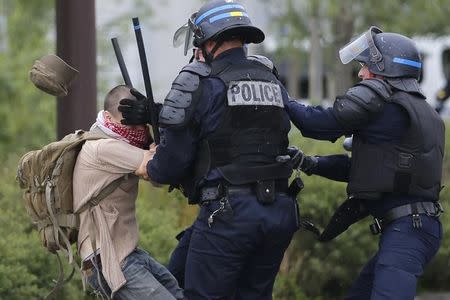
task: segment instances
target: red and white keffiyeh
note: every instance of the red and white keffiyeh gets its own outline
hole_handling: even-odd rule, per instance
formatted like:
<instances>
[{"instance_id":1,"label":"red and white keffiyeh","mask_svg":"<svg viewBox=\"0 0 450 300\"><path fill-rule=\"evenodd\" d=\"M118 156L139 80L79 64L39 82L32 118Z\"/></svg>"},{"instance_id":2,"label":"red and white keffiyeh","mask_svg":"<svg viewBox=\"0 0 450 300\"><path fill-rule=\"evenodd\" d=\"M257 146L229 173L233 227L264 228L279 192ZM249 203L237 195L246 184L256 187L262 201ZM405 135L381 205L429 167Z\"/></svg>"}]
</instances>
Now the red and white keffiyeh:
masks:
<instances>
[{"instance_id":1,"label":"red and white keffiyeh","mask_svg":"<svg viewBox=\"0 0 450 300\"><path fill-rule=\"evenodd\" d=\"M105 133L109 136L116 139L124 141L134 146L144 149L148 147L150 140L150 136L149 131L147 127L142 128L132 127L120 124L114 123L110 121L105 119L103 115L104 111L103 110L98 113L97 117L96 122L93 127L97 126Z\"/></svg>"}]
</instances>

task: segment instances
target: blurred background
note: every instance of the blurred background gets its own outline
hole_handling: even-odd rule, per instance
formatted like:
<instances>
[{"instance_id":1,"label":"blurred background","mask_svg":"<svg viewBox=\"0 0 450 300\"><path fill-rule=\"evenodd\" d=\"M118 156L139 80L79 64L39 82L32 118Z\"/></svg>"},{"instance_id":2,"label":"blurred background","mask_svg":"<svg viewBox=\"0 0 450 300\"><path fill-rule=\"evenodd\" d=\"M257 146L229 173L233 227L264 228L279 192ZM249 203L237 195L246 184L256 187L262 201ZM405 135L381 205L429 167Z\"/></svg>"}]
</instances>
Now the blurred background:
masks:
<instances>
[{"instance_id":1,"label":"blurred background","mask_svg":"<svg viewBox=\"0 0 450 300\"><path fill-rule=\"evenodd\" d=\"M118 37L134 86L144 92L144 87L131 20L135 16L140 18L156 102L162 102L180 68L190 60L181 51L172 47L172 35L203 2L199 0L37 0L0 0L0 173L0 299L39 299L46 295L58 273L56 258L45 252L21 202L21 192L15 180L18 159L28 151L39 148L76 129L88 129L106 92L115 85L123 83L110 41L111 37ZM275 61L283 81L292 97L311 104L331 105L335 97L357 82L357 65L341 65L338 59L338 50L354 36L373 25L412 37L423 55L424 65L421 84L431 106L442 106L441 115L447 121L450 111L437 95L448 83L450 76L450 0L379 0L242 0L253 22L266 33L266 40L262 45L250 46L249 53L265 55ZM367 220L354 226L337 239L326 244L320 244L307 232L298 231L285 255L274 290L274 299L341 299L364 264L375 251L378 238L370 234ZM156 189L142 182L138 202L138 218L140 226L140 246L147 250L161 262L166 263L176 244L175 235L194 221L197 211L196 206L188 206L185 199L177 192L167 193L167 188ZM56 99L36 89L29 80L28 73L35 60L47 53L57 54L81 71L73 86L75 91L67 97ZM304 176L305 188L300 197L302 214L315 221L319 227L324 227L334 210L345 198L345 185L318 178ZM441 249L419 281L418 299L450 299L444 293L450 290L450 238L445 234ZM303 139L295 128L290 134L291 143L309 154L344 153L341 139L334 144ZM88 293L83 293L80 277L76 275L58 295L58 299L95 299ZM450 185L450 161L446 156L443 172L445 186ZM449 207L449 188L444 188L440 196L445 209ZM450 217L448 213L441 216L445 231L450 233ZM446 149L450 149L450 137L447 136Z\"/></svg>"}]
</instances>

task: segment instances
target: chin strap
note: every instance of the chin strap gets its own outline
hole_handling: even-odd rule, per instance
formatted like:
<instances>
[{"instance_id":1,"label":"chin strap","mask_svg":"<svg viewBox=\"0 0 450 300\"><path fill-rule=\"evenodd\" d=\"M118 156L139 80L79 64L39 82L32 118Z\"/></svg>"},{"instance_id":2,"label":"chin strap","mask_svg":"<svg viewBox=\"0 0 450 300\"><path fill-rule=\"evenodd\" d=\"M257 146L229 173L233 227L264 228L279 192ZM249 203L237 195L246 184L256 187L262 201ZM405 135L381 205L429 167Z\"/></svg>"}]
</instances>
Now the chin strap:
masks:
<instances>
[{"instance_id":1,"label":"chin strap","mask_svg":"<svg viewBox=\"0 0 450 300\"><path fill-rule=\"evenodd\" d=\"M189 63L192 63L194 61L195 57L195 49L193 49L193 53L189 61Z\"/></svg>"},{"instance_id":2,"label":"chin strap","mask_svg":"<svg viewBox=\"0 0 450 300\"><path fill-rule=\"evenodd\" d=\"M223 40L218 40L217 39L216 44L211 51L212 52L207 52L206 48L203 44L202 47L199 49L201 49L205 59L205 61L207 64L211 64L214 58L214 55L217 50L222 46L223 42Z\"/></svg>"}]
</instances>

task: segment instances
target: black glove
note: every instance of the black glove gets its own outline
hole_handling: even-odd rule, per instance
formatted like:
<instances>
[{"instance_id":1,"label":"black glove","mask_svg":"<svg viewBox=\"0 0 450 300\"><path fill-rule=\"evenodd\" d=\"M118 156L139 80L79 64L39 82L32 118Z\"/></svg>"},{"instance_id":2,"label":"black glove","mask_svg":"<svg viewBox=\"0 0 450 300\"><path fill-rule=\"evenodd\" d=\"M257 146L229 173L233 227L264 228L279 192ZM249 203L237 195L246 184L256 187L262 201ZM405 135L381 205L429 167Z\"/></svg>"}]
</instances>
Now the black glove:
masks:
<instances>
[{"instance_id":1,"label":"black glove","mask_svg":"<svg viewBox=\"0 0 450 300\"><path fill-rule=\"evenodd\" d=\"M120 100L118 109L122 114L123 118L121 121L122 124L127 125L136 125L151 124L150 105L149 100L133 87L130 91L131 94L136 97L137 100L125 98Z\"/></svg>"},{"instance_id":2,"label":"black glove","mask_svg":"<svg viewBox=\"0 0 450 300\"><path fill-rule=\"evenodd\" d=\"M306 156L306 154L303 158L299 167L304 173L308 175L308 176L313 174L316 171L318 163L318 158L315 156Z\"/></svg>"},{"instance_id":3,"label":"black glove","mask_svg":"<svg viewBox=\"0 0 450 300\"><path fill-rule=\"evenodd\" d=\"M277 156L275 161L282 163L289 162L293 169L299 169L308 175L312 175L316 171L318 163L317 157L304 155L304 153L295 146L287 147L287 155Z\"/></svg>"}]
</instances>

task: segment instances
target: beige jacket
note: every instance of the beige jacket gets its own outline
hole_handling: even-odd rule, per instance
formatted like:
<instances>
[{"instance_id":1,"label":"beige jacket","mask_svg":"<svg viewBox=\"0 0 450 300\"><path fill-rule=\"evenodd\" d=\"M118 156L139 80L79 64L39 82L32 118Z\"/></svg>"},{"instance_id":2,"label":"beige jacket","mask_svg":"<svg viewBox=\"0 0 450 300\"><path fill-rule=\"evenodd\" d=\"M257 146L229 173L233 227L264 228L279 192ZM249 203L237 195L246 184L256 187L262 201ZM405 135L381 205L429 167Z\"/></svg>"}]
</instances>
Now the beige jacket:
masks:
<instances>
[{"instance_id":1,"label":"beige jacket","mask_svg":"<svg viewBox=\"0 0 450 300\"><path fill-rule=\"evenodd\" d=\"M112 139L101 139L93 141L87 141L78 155L73 175L73 195L75 212L79 209L88 201L112 181L127 174L129 175L120 186L96 206L80 214L80 226L78 238L78 250L83 261L93 253L89 236L89 224L91 220L90 214L92 214L96 230L96 246L100 251L100 256L102 264L102 272L113 294L127 282L121 270L120 263L127 256L138 246L138 228L135 213L135 205L138 189L138 177L133 174L139 167L143 159L145 150L130 145L123 141Z\"/></svg>"}]
</instances>

